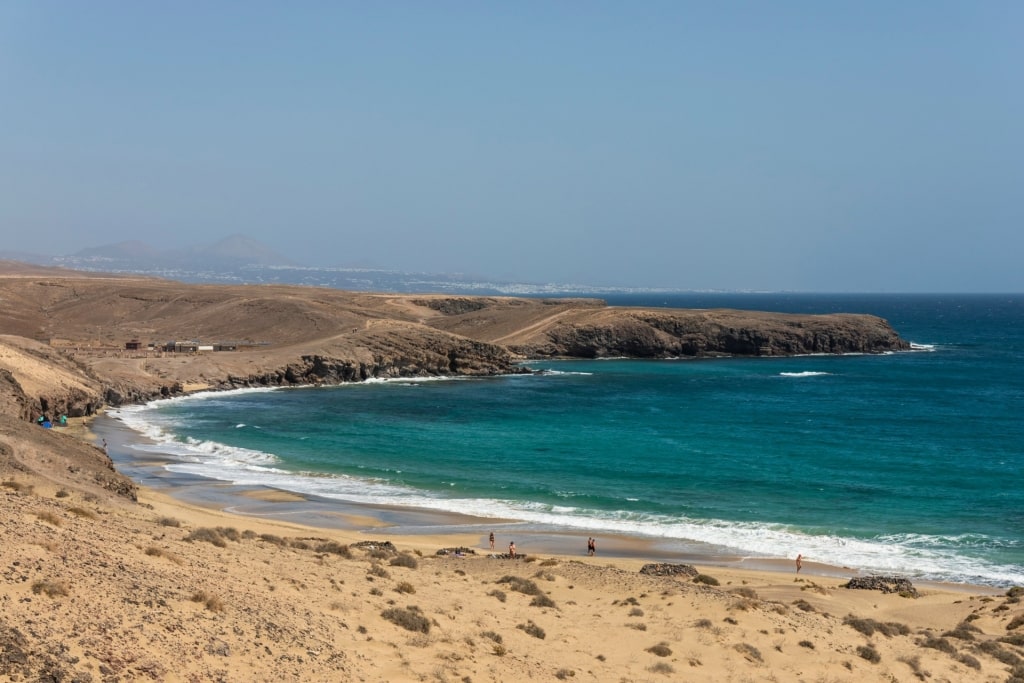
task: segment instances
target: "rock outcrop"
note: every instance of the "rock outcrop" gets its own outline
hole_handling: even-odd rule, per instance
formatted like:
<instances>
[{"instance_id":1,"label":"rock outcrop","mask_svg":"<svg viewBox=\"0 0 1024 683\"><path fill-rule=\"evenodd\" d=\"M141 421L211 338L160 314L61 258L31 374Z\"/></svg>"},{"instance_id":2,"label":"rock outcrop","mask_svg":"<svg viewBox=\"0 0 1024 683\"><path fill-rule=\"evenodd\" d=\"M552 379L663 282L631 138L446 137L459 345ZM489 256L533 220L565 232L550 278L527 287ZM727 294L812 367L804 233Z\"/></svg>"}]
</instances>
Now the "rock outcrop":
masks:
<instances>
[{"instance_id":1,"label":"rock outcrop","mask_svg":"<svg viewBox=\"0 0 1024 683\"><path fill-rule=\"evenodd\" d=\"M907 349L908 345L884 320L868 315L801 315L723 310L685 310L609 307L602 300L372 294L293 286L192 285L155 279L62 273L0 273L0 318L6 322L0 341L0 412L30 420L42 415L89 416L101 407L164 398L200 389L355 382L369 379L455 375L482 376L526 372L520 361L541 357L591 358L608 357L666 358L736 355L767 356L821 353L875 353ZM168 341L224 345L234 350L184 353L162 351ZM142 349L126 349L126 343L134 340Z\"/></svg>"}]
</instances>

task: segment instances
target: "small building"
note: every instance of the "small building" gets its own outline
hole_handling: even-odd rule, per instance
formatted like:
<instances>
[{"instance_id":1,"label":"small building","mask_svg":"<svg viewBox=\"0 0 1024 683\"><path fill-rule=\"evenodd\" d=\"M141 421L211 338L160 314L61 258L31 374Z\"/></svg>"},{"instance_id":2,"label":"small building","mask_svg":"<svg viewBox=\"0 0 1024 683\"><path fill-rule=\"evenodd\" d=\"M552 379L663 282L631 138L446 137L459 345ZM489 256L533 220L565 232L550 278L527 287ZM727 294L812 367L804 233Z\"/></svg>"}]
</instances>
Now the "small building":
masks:
<instances>
[{"instance_id":1,"label":"small building","mask_svg":"<svg viewBox=\"0 0 1024 683\"><path fill-rule=\"evenodd\" d=\"M132 339L132 340L125 342L125 350L140 350L142 345L140 340L136 339Z\"/></svg>"}]
</instances>

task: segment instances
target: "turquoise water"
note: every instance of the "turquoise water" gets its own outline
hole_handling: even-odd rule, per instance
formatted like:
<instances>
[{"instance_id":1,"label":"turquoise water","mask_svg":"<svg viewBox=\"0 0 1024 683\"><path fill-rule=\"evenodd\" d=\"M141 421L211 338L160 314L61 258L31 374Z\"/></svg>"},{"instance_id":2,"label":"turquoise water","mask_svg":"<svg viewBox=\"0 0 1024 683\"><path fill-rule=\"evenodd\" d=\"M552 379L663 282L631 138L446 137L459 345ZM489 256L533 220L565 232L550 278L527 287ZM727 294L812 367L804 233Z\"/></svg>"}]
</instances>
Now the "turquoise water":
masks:
<instances>
[{"instance_id":1,"label":"turquoise water","mask_svg":"<svg viewBox=\"0 0 1024 683\"><path fill-rule=\"evenodd\" d=\"M1024 489L1021 485L1024 390L1024 296L689 295L624 298L615 303L822 312L868 312L886 317L917 350L900 354L777 359L544 361L530 364L538 374L480 379L375 382L331 388L225 392L122 409L117 415L177 458L171 469L243 484L260 484L358 502L416 506L518 520L529 526L653 537L680 549L770 557L805 556L821 562L936 579L997 584L1024 583Z\"/></svg>"}]
</instances>

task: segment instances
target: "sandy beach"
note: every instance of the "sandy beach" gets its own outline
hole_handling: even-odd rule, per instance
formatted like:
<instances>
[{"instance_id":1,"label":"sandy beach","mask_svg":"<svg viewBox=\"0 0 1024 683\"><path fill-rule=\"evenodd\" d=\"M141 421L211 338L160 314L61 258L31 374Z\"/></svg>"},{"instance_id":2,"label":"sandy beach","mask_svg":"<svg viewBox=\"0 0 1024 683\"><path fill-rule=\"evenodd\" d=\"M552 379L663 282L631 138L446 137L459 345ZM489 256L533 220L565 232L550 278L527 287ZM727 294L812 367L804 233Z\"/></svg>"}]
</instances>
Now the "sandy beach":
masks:
<instances>
[{"instance_id":1,"label":"sandy beach","mask_svg":"<svg viewBox=\"0 0 1024 683\"><path fill-rule=\"evenodd\" d=\"M380 376L450 372L450 355L423 350L440 348L469 353L463 374L497 373L510 359L506 351L467 341L448 329L480 331L474 309L463 320L447 299L360 296L305 289L196 288L174 283L96 278L63 279L36 272L6 279L4 303L12 329L0 341L0 681L136 681L434 681L440 683L524 680L631 681L1024 681L1024 609L1019 588L924 584L891 592L843 587L857 569L822 565L809 556L797 575L794 548L779 548L776 560L740 558L716 552L681 554L648 539L600 535L594 557L585 554L586 535L429 511L320 500L273 489L236 487L169 472L159 452L130 452L107 420L84 421L104 407L179 395L187 389L353 381L352 372ZM610 316L594 306L482 300L500 314L482 340L537 333L539 323L562 324L565 316ZM177 338L182 328L206 338L263 339L270 330L288 332L268 346L226 354L158 354L139 358L117 349L132 337ZM42 413L70 415L71 426L44 430L33 422ZM516 560L499 557L513 540L522 556ZM653 562L669 566L653 574L640 571ZM485 540L495 531L495 557ZM174 301L151 310L148 300ZM47 330L52 344L36 340Z\"/></svg>"},{"instance_id":2,"label":"sandy beach","mask_svg":"<svg viewBox=\"0 0 1024 683\"><path fill-rule=\"evenodd\" d=\"M597 556L586 557L583 539L543 535L509 538L497 523L496 553L504 552L510 539L525 556L515 560L490 556L483 519L461 533L431 534L427 524L401 534L404 511L338 506L330 515L291 493L267 490L231 491L228 506L204 489L197 501L153 487L140 487L137 503L67 482L50 441L88 449L97 437L80 424L37 443L31 424L6 431L7 442L27 459L47 465L31 472L4 466L3 488L0 672L5 680L158 681L506 681L511 679L621 681L1012 681L1022 676L1024 610L1018 592L974 586L918 585L918 597L844 588L843 568L817 566L810 558L798 575L790 562L761 562L759 569L660 557L641 539L599 539ZM639 570L653 561L693 565L695 575L654 576ZM222 510L247 500L244 516ZM445 547L465 550L438 555Z\"/></svg>"}]
</instances>

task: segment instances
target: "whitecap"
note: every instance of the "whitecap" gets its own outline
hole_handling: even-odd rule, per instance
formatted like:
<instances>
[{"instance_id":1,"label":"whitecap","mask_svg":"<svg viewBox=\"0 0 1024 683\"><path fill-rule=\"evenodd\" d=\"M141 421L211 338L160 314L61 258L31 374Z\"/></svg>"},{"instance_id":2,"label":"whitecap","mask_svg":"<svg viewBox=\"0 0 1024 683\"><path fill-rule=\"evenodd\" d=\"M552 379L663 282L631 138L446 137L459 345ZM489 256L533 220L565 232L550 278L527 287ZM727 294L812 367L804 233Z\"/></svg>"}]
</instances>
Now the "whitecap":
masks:
<instances>
[{"instance_id":1,"label":"whitecap","mask_svg":"<svg viewBox=\"0 0 1024 683\"><path fill-rule=\"evenodd\" d=\"M789 377L806 377L823 376L830 375L831 373L820 371L804 371L802 372L779 372L780 376Z\"/></svg>"}]
</instances>

